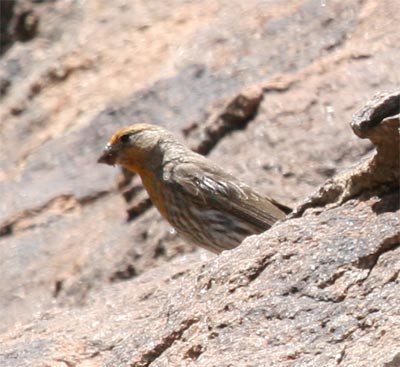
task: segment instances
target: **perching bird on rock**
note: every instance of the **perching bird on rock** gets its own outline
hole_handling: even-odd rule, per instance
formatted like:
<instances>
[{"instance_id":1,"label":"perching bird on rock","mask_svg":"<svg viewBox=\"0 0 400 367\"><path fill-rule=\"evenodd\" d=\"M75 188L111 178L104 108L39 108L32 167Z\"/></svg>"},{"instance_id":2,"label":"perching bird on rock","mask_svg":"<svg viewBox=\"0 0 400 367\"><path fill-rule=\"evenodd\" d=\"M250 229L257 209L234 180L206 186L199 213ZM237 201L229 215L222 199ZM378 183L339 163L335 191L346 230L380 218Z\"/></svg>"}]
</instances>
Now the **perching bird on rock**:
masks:
<instances>
[{"instance_id":1,"label":"perching bird on rock","mask_svg":"<svg viewBox=\"0 0 400 367\"><path fill-rule=\"evenodd\" d=\"M169 132L158 126L146 124L137 124L118 130L111 138L98 162L113 165L118 164L140 175L144 186L154 204L162 215L175 228L178 233L191 242L215 253L234 248L240 244L247 236L260 233L268 229L277 221L285 217L291 209L270 198L259 194L205 157L194 152L180 142Z\"/></svg>"}]
</instances>

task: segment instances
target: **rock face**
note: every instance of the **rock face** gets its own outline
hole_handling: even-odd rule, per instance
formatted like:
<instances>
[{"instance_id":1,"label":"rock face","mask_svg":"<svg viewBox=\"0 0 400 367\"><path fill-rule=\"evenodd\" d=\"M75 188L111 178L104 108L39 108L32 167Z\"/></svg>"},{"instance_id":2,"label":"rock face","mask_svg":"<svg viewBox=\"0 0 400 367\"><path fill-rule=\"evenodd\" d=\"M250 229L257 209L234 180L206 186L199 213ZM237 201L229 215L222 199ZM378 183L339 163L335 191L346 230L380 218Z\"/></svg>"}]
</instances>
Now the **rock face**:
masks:
<instances>
[{"instance_id":1,"label":"rock face","mask_svg":"<svg viewBox=\"0 0 400 367\"><path fill-rule=\"evenodd\" d=\"M2 273L0 281L0 366L16 366L400 366L399 279L399 146L400 80L398 74L400 23L397 1L335 1L241 2L232 7L232 1L150 2L116 0L111 7L108 2L22 1L8 8L7 30L1 35L7 47L0 60L1 109L0 114L0 266ZM297 208L291 216L262 235L250 237L238 248L215 257L179 239L152 207L137 177L94 163L109 135L123 125L141 121L161 124L186 139L187 143L261 191ZM14 36L17 24L29 33L29 37Z\"/></svg>"}]
</instances>

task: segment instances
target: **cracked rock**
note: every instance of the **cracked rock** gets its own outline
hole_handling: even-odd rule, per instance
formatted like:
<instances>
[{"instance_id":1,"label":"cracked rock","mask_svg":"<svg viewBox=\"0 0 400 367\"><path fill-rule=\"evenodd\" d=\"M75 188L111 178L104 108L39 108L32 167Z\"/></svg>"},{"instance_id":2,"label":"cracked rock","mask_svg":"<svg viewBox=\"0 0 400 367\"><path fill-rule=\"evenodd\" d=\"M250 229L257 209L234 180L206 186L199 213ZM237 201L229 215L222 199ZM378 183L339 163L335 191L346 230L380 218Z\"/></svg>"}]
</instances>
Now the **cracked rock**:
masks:
<instances>
[{"instance_id":1,"label":"cracked rock","mask_svg":"<svg viewBox=\"0 0 400 367\"><path fill-rule=\"evenodd\" d=\"M309 367L320 366L395 367L399 366L399 262L398 121L399 56L400 32L396 0L302 1L274 1L250 0L233 7L231 1L86 1L20 0L33 10L21 18L19 42L12 42L11 34L3 34L13 11L11 2L0 1L6 19L1 30L4 48L0 61L0 312L0 367L39 366L149 366L153 367L178 366ZM182 241L149 203L138 177L97 165L96 159L110 135L121 126L143 121L162 125L257 190L297 208L297 216L280 223L262 235L250 237L238 248L215 257ZM351 121L351 114L370 99Z\"/></svg>"}]
</instances>

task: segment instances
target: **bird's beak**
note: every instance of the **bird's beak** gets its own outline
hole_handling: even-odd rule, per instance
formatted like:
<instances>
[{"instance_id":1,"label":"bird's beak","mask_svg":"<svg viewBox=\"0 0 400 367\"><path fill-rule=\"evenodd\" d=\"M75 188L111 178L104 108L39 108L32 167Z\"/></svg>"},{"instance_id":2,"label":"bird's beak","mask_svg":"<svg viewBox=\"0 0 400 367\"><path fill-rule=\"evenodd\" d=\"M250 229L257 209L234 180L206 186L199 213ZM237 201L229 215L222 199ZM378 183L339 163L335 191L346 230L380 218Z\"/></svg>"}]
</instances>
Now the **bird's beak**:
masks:
<instances>
[{"instance_id":1,"label":"bird's beak","mask_svg":"<svg viewBox=\"0 0 400 367\"><path fill-rule=\"evenodd\" d=\"M103 153L99 158L97 162L109 165L115 165L117 160L117 152L114 146L107 144L103 151Z\"/></svg>"}]
</instances>

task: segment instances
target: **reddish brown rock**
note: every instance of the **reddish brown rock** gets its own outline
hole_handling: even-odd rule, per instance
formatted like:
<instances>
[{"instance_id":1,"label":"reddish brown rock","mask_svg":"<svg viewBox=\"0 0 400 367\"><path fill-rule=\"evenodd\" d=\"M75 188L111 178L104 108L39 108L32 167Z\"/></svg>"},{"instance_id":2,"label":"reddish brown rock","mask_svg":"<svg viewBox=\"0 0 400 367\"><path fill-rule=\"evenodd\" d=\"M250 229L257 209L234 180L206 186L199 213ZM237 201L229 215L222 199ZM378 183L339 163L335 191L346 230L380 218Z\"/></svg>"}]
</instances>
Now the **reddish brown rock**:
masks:
<instances>
[{"instance_id":1,"label":"reddish brown rock","mask_svg":"<svg viewBox=\"0 0 400 367\"><path fill-rule=\"evenodd\" d=\"M398 89L399 27L396 1L314 1L264 2L256 0L233 6L231 1L150 2L90 2L32 1L30 7L40 20L38 30L29 42L15 42L0 58L0 193L0 252L1 366L89 366L276 365L333 366L397 366L399 330L396 314L399 302L398 269L398 177L395 135L388 133L398 125L396 94L386 94L365 108L351 124L363 141L354 136L348 123L355 112L378 91ZM112 132L120 126L140 121L162 124L258 190L291 205L306 201L297 208L298 218L288 220L259 237L250 238L239 248L215 258L181 241L150 205L138 179L96 164L96 158ZM336 185L332 195L324 195L331 185Z\"/></svg>"},{"instance_id":2,"label":"reddish brown rock","mask_svg":"<svg viewBox=\"0 0 400 367\"><path fill-rule=\"evenodd\" d=\"M51 366L62 362L66 365L177 366L194 363L198 366L248 365L252 366L297 364L306 366L343 364L362 366L366 363L378 366L395 365L398 356L396 350L400 329L397 321L399 257L399 193L395 192L362 199L353 199L338 207L284 222L262 235L249 238L237 249L227 252L203 264L176 261L148 272L129 282L116 284L91 294L85 308L50 311L32 324L18 328L2 337L3 353L2 365L8 366L24 357L33 365L44 363Z\"/></svg>"}]
</instances>

